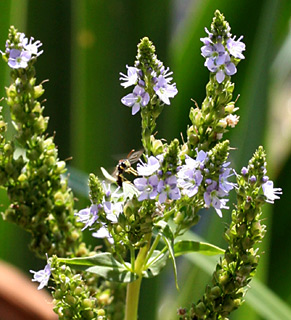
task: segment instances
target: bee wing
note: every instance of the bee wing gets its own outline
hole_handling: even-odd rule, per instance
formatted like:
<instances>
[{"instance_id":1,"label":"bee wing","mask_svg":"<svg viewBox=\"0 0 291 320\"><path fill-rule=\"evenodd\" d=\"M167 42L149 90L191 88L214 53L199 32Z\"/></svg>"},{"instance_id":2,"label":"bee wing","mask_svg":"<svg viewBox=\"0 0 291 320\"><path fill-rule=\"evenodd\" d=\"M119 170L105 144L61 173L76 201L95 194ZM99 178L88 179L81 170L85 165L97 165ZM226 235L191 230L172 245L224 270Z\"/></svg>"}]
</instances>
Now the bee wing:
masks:
<instances>
[{"instance_id":1,"label":"bee wing","mask_svg":"<svg viewBox=\"0 0 291 320\"><path fill-rule=\"evenodd\" d=\"M142 155L144 151L143 148L142 150L136 151L131 154L130 155L128 158L129 162L132 164L136 163L140 158Z\"/></svg>"},{"instance_id":2,"label":"bee wing","mask_svg":"<svg viewBox=\"0 0 291 320\"><path fill-rule=\"evenodd\" d=\"M111 182L116 182L116 178L114 178L114 176L109 174L107 170L105 168L101 167L101 169L102 173L107 180Z\"/></svg>"}]
</instances>

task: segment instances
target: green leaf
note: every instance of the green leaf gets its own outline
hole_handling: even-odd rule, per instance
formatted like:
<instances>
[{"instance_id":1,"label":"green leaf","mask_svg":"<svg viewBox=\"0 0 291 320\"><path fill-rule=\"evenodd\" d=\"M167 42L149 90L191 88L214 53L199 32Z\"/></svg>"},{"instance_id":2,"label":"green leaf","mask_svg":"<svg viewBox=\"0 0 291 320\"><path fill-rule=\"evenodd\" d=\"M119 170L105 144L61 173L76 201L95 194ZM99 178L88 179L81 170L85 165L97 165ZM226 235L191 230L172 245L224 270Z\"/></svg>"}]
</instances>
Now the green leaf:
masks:
<instances>
[{"instance_id":1,"label":"green leaf","mask_svg":"<svg viewBox=\"0 0 291 320\"><path fill-rule=\"evenodd\" d=\"M155 250L152 255L148 262L148 266L147 270L143 272L143 276L146 278L151 278L157 276L165 266L167 262L168 258L168 254L166 253L162 253L161 255L161 252L157 250Z\"/></svg>"},{"instance_id":2,"label":"green leaf","mask_svg":"<svg viewBox=\"0 0 291 320\"><path fill-rule=\"evenodd\" d=\"M177 242L176 242L174 246L175 257L176 256L177 257L184 254L189 253L197 252L206 255L214 255L223 254L224 250L214 245L204 242L197 241L191 240L181 240Z\"/></svg>"},{"instance_id":3,"label":"green leaf","mask_svg":"<svg viewBox=\"0 0 291 320\"><path fill-rule=\"evenodd\" d=\"M91 257L71 258L58 258L59 261L71 266L75 269L84 271L94 273L110 281L118 282L127 283L131 282L137 279L139 277L137 275L131 272L122 264L112 257L112 254L108 253L99 253Z\"/></svg>"},{"instance_id":4,"label":"green leaf","mask_svg":"<svg viewBox=\"0 0 291 320\"><path fill-rule=\"evenodd\" d=\"M172 261L174 270L174 273L176 288L179 289L178 284L177 272L177 268L175 258L174 252L172 244L173 244L174 237L171 229L169 225L164 221L159 221L157 225L158 228L160 228L159 234L161 235L168 249L170 257Z\"/></svg>"},{"instance_id":5,"label":"green leaf","mask_svg":"<svg viewBox=\"0 0 291 320\"><path fill-rule=\"evenodd\" d=\"M157 222L156 227L159 228L161 234L166 237L172 241L174 240L174 236L171 228L167 222L162 220L161 220Z\"/></svg>"},{"instance_id":6,"label":"green leaf","mask_svg":"<svg viewBox=\"0 0 291 320\"><path fill-rule=\"evenodd\" d=\"M177 268L175 258L174 252L171 241L165 236L162 236L162 237L165 242L169 252L171 260L172 260L174 270L175 282L177 290L179 290L178 281L177 272Z\"/></svg>"}]
</instances>

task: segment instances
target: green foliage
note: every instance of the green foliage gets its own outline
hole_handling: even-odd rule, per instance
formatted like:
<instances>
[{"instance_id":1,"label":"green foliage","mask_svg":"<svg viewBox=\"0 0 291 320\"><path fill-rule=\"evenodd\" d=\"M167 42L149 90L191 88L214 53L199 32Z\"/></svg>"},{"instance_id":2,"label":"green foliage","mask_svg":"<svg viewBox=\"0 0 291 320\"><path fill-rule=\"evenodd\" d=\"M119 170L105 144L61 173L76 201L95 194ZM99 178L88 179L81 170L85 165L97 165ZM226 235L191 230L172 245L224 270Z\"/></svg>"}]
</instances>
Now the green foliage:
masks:
<instances>
[{"instance_id":1,"label":"green foliage","mask_svg":"<svg viewBox=\"0 0 291 320\"><path fill-rule=\"evenodd\" d=\"M212 255L223 254L224 250L214 245L207 243L197 241L187 240L180 240L175 243L174 248L175 256L177 257L184 254L189 253L197 252L206 255Z\"/></svg>"},{"instance_id":2,"label":"green foliage","mask_svg":"<svg viewBox=\"0 0 291 320\"><path fill-rule=\"evenodd\" d=\"M67 42L70 38L68 30L70 9L73 9L73 30L72 61L67 53L49 59L44 65L51 65L50 72L55 72L62 80L63 85L69 87L70 62L72 65L72 83L79 86L82 90L67 90L55 105L52 98L48 96L50 107L46 110L47 114L55 113L59 117L51 117L54 122L59 121L61 129L68 128L68 107L71 101L74 106L70 111L72 120L71 129L72 139L63 141L63 137L68 137L68 131L57 134L56 139L60 150L67 150L66 156L74 155L74 164L87 171L93 171L101 165L109 167L113 164L108 161L109 155L126 151L139 144L139 139L131 133L138 129L138 124L127 124L128 112L118 105L121 94L118 88L116 75L122 66L132 58L133 46L144 34L150 34L164 60L168 46L166 45L170 32L166 25L170 19L168 2L156 3L152 11L153 3L143 1L136 3L114 1L110 3L91 3L87 1L69 6L53 1L45 8L47 14L42 18L57 21L58 35L53 34L54 28L43 28L44 20L39 22L36 17L40 16L38 9L43 8L41 3L30 3L28 24L32 34L36 35L46 43L45 38L38 36L42 32L48 38L58 41L53 48L66 44L67 51L71 46ZM244 133L234 138L245 143L236 154L237 163L242 163L252 154L255 146L262 141L267 102L266 96L269 67L276 51L284 39L287 29L290 5L289 1L282 1L279 5L272 1L259 1L255 3L248 3L228 1L202 1L192 10L190 5L188 16L184 20L187 32L182 23L172 39L170 50L167 54L172 57L177 84L180 93L174 109L174 104L161 119L166 129L166 137L177 136L187 123L189 97L201 101L206 73L202 66L198 41L204 26L208 24L215 8L220 8L230 20L234 30L240 30L239 34L245 34L249 55L256 53L260 63L253 61L247 68L247 61L242 64L241 72L237 77L239 88L241 79L247 80L244 88L239 90L243 97L238 101L241 107L241 120L240 128ZM272 261L272 269L281 275L287 264L280 265L282 251L276 248L283 226L289 226L286 206L280 206L273 218L277 231L272 233L273 255L265 255L265 259ZM11 4L1 3L2 25L5 34L8 27L9 12ZM216 243L222 225L215 220L215 230L208 240ZM270 280L278 295L284 293L285 282L279 286L278 281ZM25 19L24 11L14 4L14 12L18 12L18 17ZM140 315L140 319L155 318L148 312L155 309L152 305L145 315ZM288 165L285 172L281 172L282 182L288 181ZM45 78L49 77L53 83L56 77L52 74L43 73ZM52 84L48 94L61 89ZM111 132L105 140L96 139L105 133ZM254 293L256 299L262 296L263 291ZM289 187L280 183L287 195ZM14 14L14 19L19 24L23 23ZM55 131L55 124L51 123L51 131ZM279 219L284 216L284 223L278 223ZM264 266L264 270L268 270L268 261ZM271 35L275 37L274 42L269 40ZM246 310L242 317L249 317ZM123 61L115 59L117 54ZM92 153L92 149L103 151ZM53 46L46 44L46 50ZM288 298L286 290L283 297ZM163 130L159 129L159 133L163 135ZM269 231L273 227L270 222ZM106 74L107 69L113 70ZM72 146L69 152L70 140ZM198 58L192 60L193 55ZM96 91L96 87L103 88ZM63 22L66 28L61 27ZM268 304L263 302L267 309Z\"/></svg>"}]
</instances>

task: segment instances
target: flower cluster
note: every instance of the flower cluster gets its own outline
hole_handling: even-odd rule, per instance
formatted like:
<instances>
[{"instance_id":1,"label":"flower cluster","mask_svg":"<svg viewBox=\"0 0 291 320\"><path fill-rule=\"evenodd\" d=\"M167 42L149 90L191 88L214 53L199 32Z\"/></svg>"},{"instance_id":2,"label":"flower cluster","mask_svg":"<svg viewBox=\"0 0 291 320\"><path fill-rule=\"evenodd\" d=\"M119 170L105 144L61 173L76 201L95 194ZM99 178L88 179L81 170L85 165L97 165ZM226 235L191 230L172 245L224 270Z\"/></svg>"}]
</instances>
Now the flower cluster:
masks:
<instances>
[{"instance_id":1,"label":"flower cluster","mask_svg":"<svg viewBox=\"0 0 291 320\"><path fill-rule=\"evenodd\" d=\"M229 209L226 205L228 199L224 199L234 187L234 183L228 181L228 178L232 176L232 169L228 168L229 162L222 165L219 174L218 179L210 178L213 175L210 168L214 165L209 161L208 155L205 151L196 149L197 157L194 159L186 155L185 163L179 167L176 175L169 171L163 172L161 169L163 160L163 156L149 156L147 163L137 164L137 173L143 177L134 180L134 184L140 193L138 200L142 201L147 199L154 200L158 198L159 203L162 204L169 200L177 200L184 196L191 198L197 194L200 188L204 200L205 208L212 206L220 217L222 217L221 209Z\"/></svg>"},{"instance_id":2,"label":"flower cluster","mask_svg":"<svg viewBox=\"0 0 291 320\"><path fill-rule=\"evenodd\" d=\"M244 37L242 35L237 41L235 36L231 39L231 35L228 31L223 35L218 36L214 36L214 32L209 32L206 27L205 30L209 36L200 39L204 45L201 49L201 54L206 60L204 65L207 67L210 72L215 73L216 79L218 83L222 83L224 80L226 75L230 76L234 75L237 71L235 61L235 59L244 59L244 55L242 53L245 49L245 44L240 40Z\"/></svg>"},{"instance_id":3,"label":"flower cluster","mask_svg":"<svg viewBox=\"0 0 291 320\"><path fill-rule=\"evenodd\" d=\"M38 39L36 42L32 36L29 40L23 33L16 32L14 41L6 40L6 48L5 53L1 52L3 56L5 55L8 59L8 64L10 68L15 69L23 68L27 68L29 61L43 53L43 50L39 51L39 48L43 45Z\"/></svg>"},{"instance_id":4,"label":"flower cluster","mask_svg":"<svg viewBox=\"0 0 291 320\"><path fill-rule=\"evenodd\" d=\"M42 114L43 108L38 99L43 93L42 85L35 86L33 62L44 51L38 51L42 44L11 27L3 58L13 70L11 74L13 82L7 90L7 99L16 133L14 138L19 146L25 150L25 157L13 157L16 143L6 143L4 134L7 126L0 113L0 185L6 189L11 204L4 214L5 219L18 223L33 234L31 247L41 256L46 252L51 256L43 270L33 272L33 281L39 282L38 290L44 288L51 278L54 282L53 292L55 311L61 319L113 319L112 315L122 315L123 304L119 303L124 295L124 289L115 282L128 282L126 314L136 313L139 284L135 281L145 277L156 276L165 265L169 256L173 261L176 277L175 256L198 249L191 248L188 241L174 242L176 238L199 221L198 211L202 208L213 207L220 218L224 209L230 209L227 205L230 191L236 189L237 202L231 216L232 221L224 235L229 245L213 273L212 286L208 286L202 299L192 306L189 317L193 319L211 319L224 318L242 303L243 288L247 286L256 269L259 256L254 246L264 237L265 227L261 221L261 207L266 202L272 203L282 195L282 188L276 188L267 175L265 151L260 147L240 174L235 173L228 162L230 146L227 140L221 141L228 127L235 127L240 118L233 113L238 109L232 99L233 85L228 77L236 73L236 66L244 56L245 44L240 39L231 36L229 25L217 10L207 38L200 39L204 44L201 51L206 60L205 65L211 73L210 80L206 88L206 97L203 103L190 111L191 126L187 128L187 141L182 144L176 139L169 143L156 139L154 132L157 118L163 109L178 92L170 71L157 58L153 44L147 38L143 38L138 46L137 60L133 66L127 66L127 74L121 74L121 84L124 88L133 87L133 91L121 99L124 105L131 107L133 116L140 111L143 150L123 168L118 165L118 181L108 174L103 176L119 185L104 184L93 174L89 175L90 207L74 213L73 195L62 175L65 171L65 162L59 160L53 140L45 134L48 120ZM82 241L80 229L93 231L92 237L105 238L108 252L90 252ZM137 175L132 184L124 178L123 173ZM143 152L144 156L135 169L131 168ZM186 319L186 309L181 308L178 314ZM172 217L175 224L173 228L167 224ZM228 181L235 174L237 183ZM69 265L83 272L76 274ZM115 286L108 285L111 280ZM160 242L162 237L165 246Z\"/></svg>"},{"instance_id":5,"label":"flower cluster","mask_svg":"<svg viewBox=\"0 0 291 320\"><path fill-rule=\"evenodd\" d=\"M261 189L263 193L265 202L271 203L273 204L275 200L280 199L280 195L282 194L282 189L280 188L274 188L274 184L273 181L269 180L269 178L266 174L266 168L262 167L263 174L264 174L260 180L261 181L257 181L257 177L254 175L250 175L249 173L249 169L245 167L243 167L241 171L241 175L247 179L250 184L255 185L257 182L261 187Z\"/></svg>"},{"instance_id":6,"label":"flower cluster","mask_svg":"<svg viewBox=\"0 0 291 320\"><path fill-rule=\"evenodd\" d=\"M147 163L137 164L137 171L139 175L143 176L142 178L138 178L134 180L134 184L141 193L138 198L139 201L142 201L146 199L154 199L158 196L159 203L163 204L168 199L172 200L176 200L180 199L181 195L180 191L177 184L177 177L170 172L166 172L166 175L164 175L162 170L160 170L161 164L164 157L159 157L150 156Z\"/></svg>"},{"instance_id":7,"label":"flower cluster","mask_svg":"<svg viewBox=\"0 0 291 320\"><path fill-rule=\"evenodd\" d=\"M98 225L97 231L92 234L95 238L107 238L109 242L113 242L112 236L108 230L108 225L115 224L118 222L118 217L123 211L123 202L119 201L122 199L122 193L118 193L119 189L118 187L114 192L111 192L111 185L106 185L103 181L103 187L105 191L103 198L100 203L96 204L94 203L88 208L83 209L74 214L78 217L77 221L84 224L82 231L89 227L90 230L95 230Z\"/></svg>"},{"instance_id":8,"label":"flower cluster","mask_svg":"<svg viewBox=\"0 0 291 320\"><path fill-rule=\"evenodd\" d=\"M124 81L120 84L125 88L132 86L134 86L133 92L127 95L120 100L125 105L132 108L132 115L135 115L142 108L146 107L154 96L158 97L158 98L162 104L170 105L170 98L172 98L176 95L178 91L175 83L171 84L172 78L172 72L169 72L169 68L165 68L163 64L154 57L155 61L156 68L154 70L150 65L146 70L142 70L136 66L139 64L137 62L135 67L127 66L127 75L120 73L121 76L119 80Z\"/></svg>"},{"instance_id":9,"label":"flower cluster","mask_svg":"<svg viewBox=\"0 0 291 320\"><path fill-rule=\"evenodd\" d=\"M193 303L188 316L179 319L226 319L232 311L236 309L243 303L244 295L244 288L248 285L255 273L260 257L259 251L256 247L262 240L266 231L266 227L263 223L262 214L262 205L266 202L280 198L276 195L281 194L281 189L277 188L273 188L273 183L268 183L269 181L266 175L266 156L262 147L259 147L249 162L248 167L243 167L241 171L241 175L236 174L237 185L235 189L237 193L237 204L231 215L232 220L229 226L225 232L225 238L228 244L227 248L224 255L217 264L213 274L211 284L207 287L203 296L197 303ZM261 189L270 190L263 193L265 198L263 202L260 193Z\"/></svg>"}]
</instances>

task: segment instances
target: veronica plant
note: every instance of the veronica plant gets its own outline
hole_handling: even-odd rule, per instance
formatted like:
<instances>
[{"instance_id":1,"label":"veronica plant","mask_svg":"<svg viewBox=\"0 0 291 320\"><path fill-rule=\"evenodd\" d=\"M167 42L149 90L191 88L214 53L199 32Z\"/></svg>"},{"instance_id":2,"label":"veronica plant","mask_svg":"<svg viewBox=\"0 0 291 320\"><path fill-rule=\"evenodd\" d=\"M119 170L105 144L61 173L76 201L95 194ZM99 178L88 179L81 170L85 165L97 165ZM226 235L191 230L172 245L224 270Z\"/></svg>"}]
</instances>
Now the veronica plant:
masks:
<instances>
[{"instance_id":1,"label":"veronica plant","mask_svg":"<svg viewBox=\"0 0 291 320\"><path fill-rule=\"evenodd\" d=\"M130 157L119 163L113 176L103 169L106 180L102 181L92 173L89 177L90 206L77 212L73 209L73 197L66 180L61 174L65 171L65 163L57 160L57 151L52 139L44 135L48 119L42 116L43 108L37 100L43 93L42 85L35 86L34 65L40 53L41 42L26 38L11 26L3 57L11 69L12 83L7 90L7 100L17 134L15 141L6 142L4 135L7 125L1 117L1 154L0 179L2 187L6 188L12 204L3 215L4 219L18 223L32 233L32 248L41 256L48 254L46 268L37 272L32 271L40 289L47 285L50 277L54 283L52 293L56 312L60 319L137 319L139 295L142 279L157 276L170 258L172 263L177 286L177 270L175 258L185 253L192 252L222 255L213 274L212 281L199 301L186 308L179 308L177 319L226 319L230 313L241 305L248 284L255 272L259 259L257 245L265 235L265 227L261 222L262 206L265 202L273 203L282 193L267 176L265 153L262 146L255 152L247 167L242 168L239 174L232 169L229 159L229 141L223 139L223 134L238 123L239 117L234 113L238 110L232 96L234 88L231 78L237 71L237 65L244 56L245 46L241 37L237 40L230 32L230 27L220 12L216 11L210 30L206 29L207 37L201 39L203 44L201 52L211 76L206 88L206 97L201 106L190 110L190 124L187 129L187 139L181 143L176 139L168 143L155 137L156 120L165 106L168 107L178 91L171 72L157 58L154 46L148 38L143 38L139 44L136 60L133 66L127 66L126 74L121 73L121 86L133 89L121 99L122 104L130 108L135 119L141 114L141 140L144 152L134 170ZM220 218L228 207L229 192L237 192L237 202L231 214L232 220L224 235L228 245L225 251L211 244L178 239L192 226L199 222L200 209L212 207ZM81 232L85 229L91 230L93 237L104 239L104 247L92 252L81 241ZM124 178L125 173L133 173L137 177L131 182ZM16 148L22 148L22 156L16 156Z\"/></svg>"}]
</instances>

